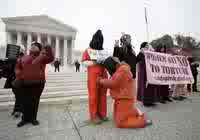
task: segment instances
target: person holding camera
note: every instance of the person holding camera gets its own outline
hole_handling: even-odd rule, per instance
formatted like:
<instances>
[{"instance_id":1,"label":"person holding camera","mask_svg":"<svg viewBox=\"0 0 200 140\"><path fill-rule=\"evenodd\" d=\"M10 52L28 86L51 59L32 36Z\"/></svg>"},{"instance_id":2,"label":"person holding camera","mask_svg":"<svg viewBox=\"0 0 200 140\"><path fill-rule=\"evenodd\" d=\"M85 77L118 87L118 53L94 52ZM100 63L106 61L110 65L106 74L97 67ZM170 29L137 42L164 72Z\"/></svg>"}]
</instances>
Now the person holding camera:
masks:
<instances>
[{"instance_id":1,"label":"person holding camera","mask_svg":"<svg viewBox=\"0 0 200 140\"><path fill-rule=\"evenodd\" d=\"M20 116L22 113L22 107L20 99L20 92L19 94L18 89L13 86L12 83L15 79L16 78L15 73L15 64L14 64L12 69L13 71L11 75L11 80L7 80L10 81L10 86L12 89L13 94L14 92L15 98L15 102L12 114L10 114L16 118L20 117ZM22 52L20 52L18 56L18 60L19 59L24 56L24 53ZM6 87L6 83L4 88L6 88L9 86L7 85Z\"/></svg>"}]
</instances>

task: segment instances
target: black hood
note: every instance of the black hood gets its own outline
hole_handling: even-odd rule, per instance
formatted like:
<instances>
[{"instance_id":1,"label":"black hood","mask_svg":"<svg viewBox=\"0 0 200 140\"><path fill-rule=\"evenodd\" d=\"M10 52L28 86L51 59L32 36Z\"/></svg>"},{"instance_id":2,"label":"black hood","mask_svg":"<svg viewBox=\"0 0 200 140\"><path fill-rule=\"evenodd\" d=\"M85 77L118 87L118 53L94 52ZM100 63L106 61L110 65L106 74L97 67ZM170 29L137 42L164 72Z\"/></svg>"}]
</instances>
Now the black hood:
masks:
<instances>
[{"instance_id":1,"label":"black hood","mask_svg":"<svg viewBox=\"0 0 200 140\"><path fill-rule=\"evenodd\" d=\"M116 69L116 65L120 63L116 61L115 61L113 57L108 57L108 58L104 60L103 64L104 66L107 70L111 76L115 73Z\"/></svg>"}]
</instances>

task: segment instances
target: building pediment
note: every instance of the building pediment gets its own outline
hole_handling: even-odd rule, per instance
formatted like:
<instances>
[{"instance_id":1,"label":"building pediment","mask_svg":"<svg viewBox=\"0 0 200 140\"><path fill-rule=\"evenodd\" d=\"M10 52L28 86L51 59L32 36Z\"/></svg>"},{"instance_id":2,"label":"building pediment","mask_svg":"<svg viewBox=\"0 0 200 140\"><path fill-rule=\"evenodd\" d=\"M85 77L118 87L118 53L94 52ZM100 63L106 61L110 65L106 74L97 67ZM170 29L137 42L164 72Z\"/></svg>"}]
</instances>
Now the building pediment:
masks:
<instances>
[{"instance_id":1,"label":"building pediment","mask_svg":"<svg viewBox=\"0 0 200 140\"><path fill-rule=\"evenodd\" d=\"M46 15L41 15L37 16L30 16L18 17L14 17L2 18L2 21L5 23L7 31L8 30L12 30L13 28L17 30L17 29L22 30L28 31L31 30L37 29L38 32L41 29L42 34L43 33L50 33L50 34L54 32L58 34L63 35L66 33L71 33L76 34L77 30L73 27L56 20Z\"/></svg>"}]
</instances>

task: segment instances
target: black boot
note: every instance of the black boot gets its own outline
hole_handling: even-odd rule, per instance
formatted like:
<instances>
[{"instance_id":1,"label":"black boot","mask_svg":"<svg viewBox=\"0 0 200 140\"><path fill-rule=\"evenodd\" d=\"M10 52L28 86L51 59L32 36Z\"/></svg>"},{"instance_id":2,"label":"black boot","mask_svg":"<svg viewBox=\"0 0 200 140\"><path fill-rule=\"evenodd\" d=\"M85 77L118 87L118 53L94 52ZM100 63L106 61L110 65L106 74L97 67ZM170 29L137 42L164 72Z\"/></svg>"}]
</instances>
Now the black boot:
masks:
<instances>
[{"instance_id":1,"label":"black boot","mask_svg":"<svg viewBox=\"0 0 200 140\"><path fill-rule=\"evenodd\" d=\"M181 96L180 95L180 99L185 100L183 99L187 99L187 97Z\"/></svg>"},{"instance_id":2,"label":"black boot","mask_svg":"<svg viewBox=\"0 0 200 140\"><path fill-rule=\"evenodd\" d=\"M166 104L166 101L162 99L163 100L158 101L161 102L159 103Z\"/></svg>"},{"instance_id":3,"label":"black boot","mask_svg":"<svg viewBox=\"0 0 200 140\"><path fill-rule=\"evenodd\" d=\"M146 107L151 107L157 105L153 103L144 103L142 104Z\"/></svg>"},{"instance_id":4,"label":"black boot","mask_svg":"<svg viewBox=\"0 0 200 140\"><path fill-rule=\"evenodd\" d=\"M185 100L179 96L177 97L173 97L174 100L176 100L180 101Z\"/></svg>"},{"instance_id":5,"label":"black boot","mask_svg":"<svg viewBox=\"0 0 200 140\"><path fill-rule=\"evenodd\" d=\"M166 100L164 101L173 102L169 97L168 97L164 99Z\"/></svg>"},{"instance_id":6,"label":"black boot","mask_svg":"<svg viewBox=\"0 0 200 140\"><path fill-rule=\"evenodd\" d=\"M198 92L197 89L194 89L193 92Z\"/></svg>"},{"instance_id":7,"label":"black boot","mask_svg":"<svg viewBox=\"0 0 200 140\"><path fill-rule=\"evenodd\" d=\"M34 126L39 125L39 121L38 120L34 120L31 122Z\"/></svg>"},{"instance_id":8,"label":"black boot","mask_svg":"<svg viewBox=\"0 0 200 140\"><path fill-rule=\"evenodd\" d=\"M15 112L14 110L11 114L11 116L14 116Z\"/></svg>"}]
</instances>

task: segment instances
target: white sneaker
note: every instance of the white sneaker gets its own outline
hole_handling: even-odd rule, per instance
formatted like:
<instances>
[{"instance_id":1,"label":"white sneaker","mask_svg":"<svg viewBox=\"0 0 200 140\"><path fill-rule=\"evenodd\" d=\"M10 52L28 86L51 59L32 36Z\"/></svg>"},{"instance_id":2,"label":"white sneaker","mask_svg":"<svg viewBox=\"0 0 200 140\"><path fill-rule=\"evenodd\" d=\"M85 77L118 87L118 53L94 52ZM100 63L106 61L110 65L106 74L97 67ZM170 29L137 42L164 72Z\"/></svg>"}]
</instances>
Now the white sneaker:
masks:
<instances>
[{"instance_id":1,"label":"white sneaker","mask_svg":"<svg viewBox=\"0 0 200 140\"><path fill-rule=\"evenodd\" d=\"M153 125L152 120L146 120L146 126L152 125L152 123Z\"/></svg>"}]
</instances>

